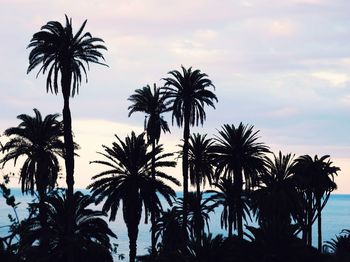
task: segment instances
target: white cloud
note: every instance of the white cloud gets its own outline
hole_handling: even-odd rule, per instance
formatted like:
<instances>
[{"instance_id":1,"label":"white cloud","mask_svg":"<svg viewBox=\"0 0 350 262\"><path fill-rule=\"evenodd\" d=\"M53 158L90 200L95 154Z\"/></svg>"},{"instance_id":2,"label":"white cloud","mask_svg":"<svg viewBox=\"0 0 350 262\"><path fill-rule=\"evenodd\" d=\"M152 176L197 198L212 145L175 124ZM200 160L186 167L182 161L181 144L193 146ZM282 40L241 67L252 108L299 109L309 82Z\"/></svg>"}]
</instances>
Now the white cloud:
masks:
<instances>
[{"instance_id":1,"label":"white cloud","mask_svg":"<svg viewBox=\"0 0 350 262\"><path fill-rule=\"evenodd\" d=\"M287 20L286 21L280 20L276 20L278 21L273 21L269 23L268 31L272 36L283 37L291 37L295 35L297 31L295 23L292 22Z\"/></svg>"},{"instance_id":2,"label":"white cloud","mask_svg":"<svg viewBox=\"0 0 350 262\"><path fill-rule=\"evenodd\" d=\"M350 80L350 78L348 75L339 73L329 72L324 71L321 71L317 72L311 73L311 77L312 76L319 79L327 81L332 87L342 87L346 82Z\"/></svg>"}]
</instances>

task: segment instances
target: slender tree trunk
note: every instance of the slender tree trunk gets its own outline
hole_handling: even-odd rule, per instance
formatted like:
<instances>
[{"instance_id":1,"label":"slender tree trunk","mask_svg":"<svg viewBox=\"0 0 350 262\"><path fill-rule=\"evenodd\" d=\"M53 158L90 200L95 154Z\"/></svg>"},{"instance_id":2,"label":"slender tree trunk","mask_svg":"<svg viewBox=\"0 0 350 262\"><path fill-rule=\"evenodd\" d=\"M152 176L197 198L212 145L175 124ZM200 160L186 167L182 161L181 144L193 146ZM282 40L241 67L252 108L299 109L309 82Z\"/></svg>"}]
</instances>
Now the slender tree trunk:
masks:
<instances>
[{"instance_id":1,"label":"slender tree trunk","mask_svg":"<svg viewBox=\"0 0 350 262\"><path fill-rule=\"evenodd\" d=\"M41 251L43 254L47 254L48 250L49 241L48 237L47 218L45 214L45 204L44 204L46 193L45 186L43 181L45 173L44 170L44 161L39 161L38 166L38 171L36 175L36 179L37 189L39 196L39 220L41 225L42 231L41 229L40 243L40 247Z\"/></svg>"},{"instance_id":2,"label":"slender tree trunk","mask_svg":"<svg viewBox=\"0 0 350 262\"><path fill-rule=\"evenodd\" d=\"M155 208L156 208L155 204L155 200L153 198L154 195L152 194L155 194L155 159L155 141L153 138L152 145L152 153L153 151L152 160L152 190L151 209L151 223L152 227L151 232L151 251L152 261L155 257L156 253L156 229L155 231L156 212Z\"/></svg>"},{"instance_id":3,"label":"slender tree trunk","mask_svg":"<svg viewBox=\"0 0 350 262\"><path fill-rule=\"evenodd\" d=\"M139 229L138 228L141 219L142 207L142 203L139 197L138 188L137 184L131 188L129 188L128 196L124 199L123 204L123 217L126 224L128 233L129 241L129 256L130 262L134 262L136 257L137 251L137 241Z\"/></svg>"},{"instance_id":4,"label":"slender tree trunk","mask_svg":"<svg viewBox=\"0 0 350 262\"><path fill-rule=\"evenodd\" d=\"M73 197L74 187L74 145L72 133L71 114L69 105L69 101L71 86L71 73L69 68L65 68L62 72L62 78L61 82L64 101L63 115L64 133L65 157L66 177L66 181L68 190L67 191L67 196L69 200Z\"/></svg>"},{"instance_id":5,"label":"slender tree trunk","mask_svg":"<svg viewBox=\"0 0 350 262\"><path fill-rule=\"evenodd\" d=\"M237 224L238 238L242 240L243 240L243 209L242 200L243 184L242 171L240 168L236 168L234 171L234 186L236 194L235 193L236 197L237 217Z\"/></svg>"},{"instance_id":6,"label":"slender tree trunk","mask_svg":"<svg viewBox=\"0 0 350 262\"><path fill-rule=\"evenodd\" d=\"M67 215L71 218L73 217L73 206L72 206L74 191L74 145L72 132L71 115L69 104L69 100L71 88L72 73L69 66L62 69L62 75L61 84L64 102L63 113L64 140L65 151L64 160L65 158L66 175L67 193L68 209L69 211ZM68 226L67 224L68 232L73 236L73 221ZM74 256L68 256L68 262L74 262Z\"/></svg>"},{"instance_id":7,"label":"slender tree trunk","mask_svg":"<svg viewBox=\"0 0 350 262\"><path fill-rule=\"evenodd\" d=\"M127 225L129 241L129 260L130 262L134 262L136 258L137 250L137 245L138 229L138 225L133 223L128 223Z\"/></svg>"},{"instance_id":8,"label":"slender tree trunk","mask_svg":"<svg viewBox=\"0 0 350 262\"><path fill-rule=\"evenodd\" d=\"M187 239L187 229L186 231L187 226L188 206L188 155L189 147L190 125L190 112L188 107L185 107L184 122L184 136L183 157L183 164L182 168L183 174L183 226L182 224L183 229L184 239Z\"/></svg>"},{"instance_id":9,"label":"slender tree trunk","mask_svg":"<svg viewBox=\"0 0 350 262\"><path fill-rule=\"evenodd\" d=\"M202 239L202 233L204 229L204 223L202 223L201 212L201 197L200 184L199 175L200 174L196 173L196 186L197 204L196 202L197 208L197 218L198 216L197 229L196 236L198 243L201 243Z\"/></svg>"},{"instance_id":10,"label":"slender tree trunk","mask_svg":"<svg viewBox=\"0 0 350 262\"><path fill-rule=\"evenodd\" d=\"M312 246L312 219L313 215L312 208L312 193L308 193L307 195L308 201L308 210L307 221L307 225L308 243L306 243L310 246Z\"/></svg>"},{"instance_id":11,"label":"slender tree trunk","mask_svg":"<svg viewBox=\"0 0 350 262\"><path fill-rule=\"evenodd\" d=\"M304 215L302 227L302 240L304 245L307 245L307 212L305 209L304 214Z\"/></svg>"},{"instance_id":12,"label":"slender tree trunk","mask_svg":"<svg viewBox=\"0 0 350 262\"><path fill-rule=\"evenodd\" d=\"M231 238L233 234L233 208L231 207L229 207L228 213L229 211L228 218L228 237Z\"/></svg>"},{"instance_id":13,"label":"slender tree trunk","mask_svg":"<svg viewBox=\"0 0 350 262\"><path fill-rule=\"evenodd\" d=\"M308 218L307 220L308 208L308 204L307 197L305 192L300 192L300 202L302 206L302 216L299 221L302 232L302 241L304 245L307 245L307 236L308 238L307 229L307 224Z\"/></svg>"},{"instance_id":14,"label":"slender tree trunk","mask_svg":"<svg viewBox=\"0 0 350 262\"><path fill-rule=\"evenodd\" d=\"M321 253L322 245L322 228L321 211L321 199L319 198L317 198L317 204L316 202L317 206L318 220L318 249Z\"/></svg>"}]
</instances>

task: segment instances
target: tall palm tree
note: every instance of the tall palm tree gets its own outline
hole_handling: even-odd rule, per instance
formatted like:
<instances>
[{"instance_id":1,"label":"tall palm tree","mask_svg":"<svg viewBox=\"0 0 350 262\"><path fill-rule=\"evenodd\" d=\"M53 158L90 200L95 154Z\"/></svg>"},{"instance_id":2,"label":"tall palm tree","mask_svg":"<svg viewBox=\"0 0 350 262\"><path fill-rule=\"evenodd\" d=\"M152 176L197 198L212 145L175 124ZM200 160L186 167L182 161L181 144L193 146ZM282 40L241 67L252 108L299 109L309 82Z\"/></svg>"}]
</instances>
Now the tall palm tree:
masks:
<instances>
[{"instance_id":1,"label":"tall palm tree","mask_svg":"<svg viewBox=\"0 0 350 262\"><path fill-rule=\"evenodd\" d=\"M40 203L39 208L39 216L43 227L46 220L43 208L43 202L47 192L55 187L58 174L60 169L59 166L58 157L63 157L64 153L64 145L62 141L63 133L63 123L57 119L59 114L49 114L43 119L41 113L36 109L34 109L35 117L25 114L18 115L17 118L22 121L18 126L9 128L4 131L4 135L8 136L10 139L1 149L6 153L0 162L3 166L9 161L14 161L14 165L16 165L18 158L25 157L24 161L20 171L20 177L22 193L29 193L33 196L35 187L37 188Z\"/></svg>"},{"instance_id":2,"label":"tall palm tree","mask_svg":"<svg viewBox=\"0 0 350 262\"><path fill-rule=\"evenodd\" d=\"M23 222L20 229L19 253L29 261L53 261L57 262L74 261L95 261L112 262L110 238L116 238L116 235L110 230L106 221L101 218L107 215L103 212L88 208L95 202L93 198L78 191L74 195L72 199L68 202L66 194L62 194L55 192L45 199L45 208L47 216L47 228L46 233L49 240L49 248L45 253L35 244L42 234L42 228L36 216L28 219ZM71 223L74 227L70 227Z\"/></svg>"},{"instance_id":3,"label":"tall palm tree","mask_svg":"<svg viewBox=\"0 0 350 262\"><path fill-rule=\"evenodd\" d=\"M259 137L257 135L259 131L253 131L253 126L247 126L241 123L237 126L225 124L219 132L219 135L215 137L216 142L215 151L216 174L226 177L232 177L236 200L235 200L237 212L237 225L238 235L240 239L243 239L243 205L242 201L243 189L248 190L252 189L256 184L257 178L257 174L264 171L265 167L264 162L264 155L269 152L268 147L262 143L256 141Z\"/></svg>"},{"instance_id":4,"label":"tall palm tree","mask_svg":"<svg viewBox=\"0 0 350 262\"><path fill-rule=\"evenodd\" d=\"M152 151L154 151L160 139L161 131L166 132L170 132L167 122L163 118L161 114L170 110L165 102L163 94L161 93L161 89L156 87L154 83L153 92L149 84L141 89L135 90L135 94L132 95L127 99L133 103L129 108L129 117L136 112L142 112L146 114L146 119L148 118L147 122L145 122L145 130L147 135L148 141L152 146ZM152 226L151 233L151 237L152 255L155 255L156 250L155 223L155 207L151 207L151 222ZM152 180L155 181L155 154L153 154L152 161Z\"/></svg>"},{"instance_id":5,"label":"tall palm tree","mask_svg":"<svg viewBox=\"0 0 350 262\"><path fill-rule=\"evenodd\" d=\"M273 159L265 157L266 165L265 173L262 173L260 178L262 182L258 189L252 193L252 209L254 214L256 215L261 226L268 224L273 227L282 224L286 227L290 226L291 222L291 219L296 220L302 214L302 207L299 195L295 187L295 184L293 178L293 167L295 163L291 154L283 155L280 151L277 156L273 153Z\"/></svg>"},{"instance_id":6,"label":"tall palm tree","mask_svg":"<svg viewBox=\"0 0 350 262\"><path fill-rule=\"evenodd\" d=\"M192 71L192 67L187 69L181 65L182 72L176 70L168 72L171 77L164 78L165 82L164 92L167 100L171 103L172 113L172 121L174 124L174 118L179 127L184 127L183 136L184 143L183 146L183 161L182 165L183 181L183 193L184 201L187 202L188 194L188 170L189 166L188 157L189 148L190 126L198 125L199 123L203 124L206 118L206 114L204 109L205 105L215 108L214 102L218 101L216 95L207 88L211 87L215 88L212 82L207 76L206 74L197 69ZM183 230L185 235L185 231L187 220L187 205L185 203L183 213Z\"/></svg>"},{"instance_id":7,"label":"tall palm tree","mask_svg":"<svg viewBox=\"0 0 350 262\"><path fill-rule=\"evenodd\" d=\"M88 32L83 33L87 20L86 20L75 34L73 34L72 24L72 20L65 16L67 25L63 26L60 22L52 21L41 27L40 31L34 34L27 48L32 48L29 57L29 66L27 72L28 73L38 66L40 67L37 77L41 71L44 75L47 71L46 91L50 91L57 94L59 90L59 80L64 102L63 113L64 133L65 155L66 179L68 190L68 198L73 196L74 178L74 147L71 122L71 114L69 104L69 98L79 92L79 86L84 75L87 82L87 71L90 63L104 64L99 61L104 58L100 51L102 49L106 49L102 39L94 37Z\"/></svg>"},{"instance_id":8,"label":"tall palm tree","mask_svg":"<svg viewBox=\"0 0 350 262\"><path fill-rule=\"evenodd\" d=\"M163 182L160 178L165 179L177 185L178 181L174 178L167 175L158 168L175 166L175 162L166 160L167 157L172 156L172 154L162 154L163 150L161 146L157 146L154 151L148 151L148 145L145 141L144 134L136 136L133 131L130 136L126 137L125 142L116 136L118 142L114 142L111 147L103 146L105 152L100 154L108 160L100 160L91 162L110 168L93 177L94 182L88 186L92 191L93 196L96 196L96 204L106 199L103 205L103 211L110 212L110 221L114 221L121 201L123 205L123 217L128 230L130 261L135 261L137 244L138 228L143 207L145 214L145 221L146 223L151 206L156 206L158 213L162 208L158 194L164 197L167 202L171 205L173 199L176 195L175 191ZM155 155L156 178L153 182L151 174L152 170L151 161L154 153ZM153 184L154 190L151 189Z\"/></svg>"},{"instance_id":9,"label":"tall palm tree","mask_svg":"<svg viewBox=\"0 0 350 262\"><path fill-rule=\"evenodd\" d=\"M196 134L195 133L190 136L189 143L189 173L190 181L191 185L196 187L196 197L198 210L201 205L202 196L201 191L201 185L205 186L207 180L212 185L213 171L213 162L212 160L214 152L213 149L213 145L214 141L210 138L206 139L206 135ZM199 229L195 232L198 243L200 243L202 234L201 228L197 228ZM183 154L183 150L179 152L181 157Z\"/></svg>"},{"instance_id":10,"label":"tall palm tree","mask_svg":"<svg viewBox=\"0 0 350 262\"><path fill-rule=\"evenodd\" d=\"M336 189L336 185L334 181L334 177L340 169L339 167L333 166L329 155L325 155L320 158L315 154L314 158L308 155L303 155L296 159L294 171L295 173L296 184L299 189L305 196L306 207L305 230L306 239L308 245L312 246L312 225L317 217L318 223L318 249L321 250L322 246L322 220L321 213L329 198L331 192Z\"/></svg>"}]
</instances>

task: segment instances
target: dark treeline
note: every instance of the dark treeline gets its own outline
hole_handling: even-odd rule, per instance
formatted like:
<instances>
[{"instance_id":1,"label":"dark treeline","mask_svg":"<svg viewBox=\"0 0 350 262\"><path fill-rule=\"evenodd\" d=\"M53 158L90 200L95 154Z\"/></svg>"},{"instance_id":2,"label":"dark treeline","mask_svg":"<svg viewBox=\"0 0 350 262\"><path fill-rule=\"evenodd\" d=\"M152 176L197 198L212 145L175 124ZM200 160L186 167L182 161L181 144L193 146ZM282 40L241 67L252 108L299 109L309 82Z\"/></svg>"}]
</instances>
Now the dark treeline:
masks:
<instances>
[{"instance_id":1,"label":"dark treeline","mask_svg":"<svg viewBox=\"0 0 350 262\"><path fill-rule=\"evenodd\" d=\"M115 141L110 145L103 145L96 160L89 163L102 166L104 171L94 176L88 188L92 194L86 195L74 189L74 176L79 175L74 173L74 158L79 147L73 140L69 98L77 93L83 77L87 77L87 70L92 63L106 65L101 51L107 50L103 40L84 31L86 20L74 35L71 20L66 16L65 26L55 21L49 22L33 35L29 45L30 50L28 73L35 69L47 75L46 90L56 94L61 90L64 103L61 122L58 114L50 114L44 117L34 108L34 116L24 114L18 115L19 125L4 130L6 141L1 146L3 155L0 164L4 166L22 159L19 175L22 193L36 196L35 201L28 204L29 216L20 222L16 211L18 205L8 186L11 175L4 175L4 181L0 185L0 191L15 215L9 215L10 222L8 234L0 238L0 261L55 261L59 262L88 261L112 261L118 251L112 243L117 238L118 232L112 232L104 218L114 221L118 211L122 213L129 239L129 261L140 261L350 261L350 233L347 229L334 239L324 242L322 238L322 211L336 186L334 179L340 169L333 164L329 155L319 156L285 154L281 152L274 154L258 135L260 131L248 124L223 124L212 138L205 134L191 133L191 127L205 124L207 107L215 108L218 99L215 94L215 87L207 74L191 67L170 71L163 79L163 85L136 89L130 97L129 116L138 113L145 114L145 132L137 135L133 131L125 138L115 135ZM169 153L160 142L162 132L170 132L170 126L162 114L171 112L171 122L184 130L179 152ZM149 255L137 256L137 241L140 222L151 223ZM209 215L221 206L221 227L228 231L226 235L211 235ZM182 183L164 171L176 166L175 158L182 159ZM57 178L61 172L60 159L65 163L66 190L57 188ZM312 226L317 222L317 247L312 247ZM182 185L183 197L177 198L173 187ZM171 206L165 211L162 206L162 197ZM102 210L91 209L91 205L102 203ZM246 226L253 219L257 220L258 227ZM143 212L145 221L140 221Z\"/></svg>"}]
</instances>

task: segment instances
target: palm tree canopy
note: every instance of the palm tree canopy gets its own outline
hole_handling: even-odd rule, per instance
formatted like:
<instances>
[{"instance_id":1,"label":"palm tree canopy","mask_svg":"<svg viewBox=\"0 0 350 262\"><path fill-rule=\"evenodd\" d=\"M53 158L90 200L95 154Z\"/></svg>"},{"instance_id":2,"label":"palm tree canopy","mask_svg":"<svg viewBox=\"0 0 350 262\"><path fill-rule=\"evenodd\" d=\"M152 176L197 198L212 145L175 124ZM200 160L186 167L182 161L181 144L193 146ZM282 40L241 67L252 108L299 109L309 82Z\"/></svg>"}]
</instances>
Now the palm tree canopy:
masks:
<instances>
[{"instance_id":1,"label":"palm tree canopy","mask_svg":"<svg viewBox=\"0 0 350 262\"><path fill-rule=\"evenodd\" d=\"M192 185L196 185L197 176L201 184L205 185L207 179L211 185L213 176L213 157L216 152L214 150L214 140L210 138L206 138L207 135L195 134L195 133L190 136L189 145L189 167L190 181Z\"/></svg>"},{"instance_id":2,"label":"palm tree canopy","mask_svg":"<svg viewBox=\"0 0 350 262\"><path fill-rule=\"evenodd\" d=\"M245 125L241 122L238 127L233 125L225 124L219 132L219 135L215 137L216 142L215 149L216 176L222 175L226 177L232 175L234 171L244 172L246 187L248 189L255 185L257 176L257 172L263 172L265 167L264 162L264 154L270 152L268 146L257 141L259 137L257 135L259 131L253 131L253 126Z\"/></svg>"},{"instance_id":3,"label":"palm tree canopy","mask_svg":"<svg viewBox=\"0 0 350 262\"><path fill-rule=\"evenodd\" d=\"M177 125L181 127L183 125L186 115L189 114L189 122L192 126L196 124L203 123L206 118L206 114L204 108L205 105L215 108L214 101L219 101L214 93L206 88L211 87L216 88L206 74L197 69L193 71L191 67L187 69L181 65L182 73L176 70L174 70L167 73L172 76L165 79L165 86L164 91L166 97L172 105L172 122L176 121Z\"/></svg>"},{"instance_id":4,"label":"palm tree canopy","mask_svg":"<svg viewBox=\"0 0 350 262\"><path fill-rule=\"evenodd\" d=\"M166 174L158 168L175 167L175 161L165 160L173 154L163 153L163 147L159 145L153 151L148 151L148 145L144 139L144 134L136 135L132 131L131 136L127 136L124 143L116 134L117 142L112 143L112 147L103 146L105 153L99 153L108 160L100 160L91 162L103 165L110 168L93 177L94 182L88 186L92 191L94 196L97 196L97 204L107 198L102 207L104 211L111 211L110 216L111 221L115 220L116 215L120 202L123 201L123 213L126 207L132 209L136 212L139 206L143 203L147 219L151 203L161 209L161 203L157 194L152 195L151 188L152 181L151 176L151 164L152 154L155 154L156 179L154 183L155 190L166 199L170 205L172 202L172 198L176 196L175 191L165 184L161 179L165 179L179 186L179 182L174 178ZM152 198L157 202L149 203ZM128 203L134 206L127 207Z\"/></svg>"},{"instance_id":5,"label":"palm tree canopy","mask_svg":"<svg viewBox=\"0 0 350 262\"><path fill-rule=\"evenodd\" d=\"M237 194L233 180L231 177L221 177L218 181L213 184L217 189L215 190L209 190L205 192L210 194L209 201L213 201L216 206L222 206L223 210L222 211L220 220L221 228L227 229L230 222L234 223L233 224L234 228L237 228L237 221L238 213L236 199L240 198L242 202L243 211L242 216L245 221L251 220L249 205L249 199L245 195L241 196L237 196ZM229 216L230 212L232 216L232 221L229 221Z\"/></svg>"},{"instance_id":6,"label":"palm tree canopy","mask_svg":"<svg viewBox=\"0 0 350 262\"><path fill-rule=\"evenodd\" d=\"M153 91L149 85L146 86L141 89L136 89L134 94L127 99L133 103L133 104L128 107L129 111L129 117L136 112L142 112L146 114L145 128L147 135L149 141L155 141L158 143L161 134L161 130L165 133L170 131L168 124L163 118L161 114L166 112L170 110L169 106L169 102L165 102L164 95L161 91L161 88L156 87L156 84L154 84Z\"/></svg>"},{"instance_id":7,"label":"palm tree canopy","mask_svg":"<svg viewBox=\"0 0 350 262\"><path fill-rule=\"evenodd\" d=\"M183 243L179 243L178 241L182 234L178 235L181 230L182 221L181 212L177 207L173 206L170 210L169 207L166 211L162 211L160 216L157 218L155 226L156 236L157 240L161 243L162 248L167 248L174 249L175 246L179 246Z\"/></svg>"},{"instance_id":8,"label":"palm tree canopy","mask_svg":"<svg viewBox=\"0 0 350 262\"><path fill-rule=\"evenodd\" d=\"M72 19L68 19L66 14L66 24L64 27L60 22L54 21L49 21L46 25L42 26L40 31L34 34L27 48L32 48L29 57L29 65L27 74L40 64L42 64L37 74L37 77L41 72L44 74L48 72L46 84L47 91L58 94L58 82L63 73L67 71L72 74L72 86L66 87L70 89L61 91L73 96L79 91L79 86L84 74L87 83L87 69L89 69L89 63L105 64L99 61L104 58L100 50L107 50L102 39L94 37L88 32L83 33L87 20L85 20L77 32L73 35L72 23Z\"/></svg>"},{"instance_id":9,"label":"palm tree canopy","mask_svg":"<svg viewBox=\"0 0 350 262\"><path fill-rule=\"evenodd\" d=\"M316 154L313 159L310 155L303 155L296 159L296 163L294 169L295 177L297 185L301 190L311 190L311 192L314 192L317 197L322 197L324 193L332 191L336 189L336 185L334 181L334 177L340 169L339 167L333 166L333 164L330 160L330 155L325 155L319 158Z\"/></svg>"},{"instance_id":10,"label":"palm tree canopy","mask_svg":"<svg viewBox=\"0 0 350 262\"><path fill-rule=\"evenodd\" d=\"M17 127L7 128L3 134L11 138L2 148L2 151L6 153L0 161L4 166L9 161L13 160L15 166L19 157L25 157L25 160L21 168L20 176L22 192L26 192L34 193L34 185L39 182L43 183L44 187L51 189L55 186L56 181L59 171L59 165L57 156L63 157L64 153L64 145L62 140L63 134L63 123L57 119L59 115L57 114L49 114L43 119L40 112L36 109L34 109L35 116L33 117L26 114L22 114L16 117L22 122ZM36 181L36 176L38 173L38 164L44 164L45 168L45 177L39 177L40 181Z\"/></svg>"},{"instance_id":11,"label":"palm tree canopy","mask_svg":"<svg viewBox=\"0 0 350 262\"><path fill-rule=\"evenodd\" d=\"M280 151L277 157L274 153L273 159L265 157L266 167L265 172L261 174L260 178L263 184L259 186L257 190L252 193L252 206L253 212L257 217L260 223L270 222L285 223L289 225L291 221L291 217L295 219L302 214L302 208L300 200L300 196L296 190L293 178L293 168L295 163L291 154L283 155Z\"/></svg>"},{"instance_id":12,"label":"palm tree canopy","mask_svg":"<svg viewBox=\"0 0 350 262\"><path fill-rule=\"evenodd\" d=\"M110 230L106 221L102 217L107 215L104 212L88 208L95 202L93 198L78 191L74 194L73 199L69 202L66 195L55 192L45 199L45 206L48 226L45 232L50 241L48 259L47 261L68 261L69 257L75 261L81 260L88 261L112 261L110 238L116 238L116 235ZM38 217L35 216L25 221L22 225L21 236L19 244L21 253L27 254L35 254L35 252L29 252L31 249L40 248L34 244L41 237L42 229ZM44 255L38 250L37 254L40 258Z\"/></svg>"},{"instance_id":13,"label":"palm tree canopy","mask_svg":"<svg viewBox=\"0 0 350 262\"><path fill-rule=\"evenodd\" d=\"M198 178L199 183L205 186L207 179L211 186L213 180L214 172L214 163L213 159L216 152L214 150L214 139L208 138L206 134L203 135L198 133L193 133L189 138L189 154L188 152L189 160L189 172L191 185L196 186L197 180ZM179 145L182 150L178 151L179 157L183 157L183 145Z\"/></svg>"},{"instance_id":14,"label":"palm tree canopy","mask_svg":"<svg viewBox=\"0 0 350 262\"><path fill-rule=\"evenodd\" d=\"M203 198L203 194L201 191L200 198L200 202L198 207L198 195L194 192L190 192L188 196L189 196L187 203L188 207L188 222L189 228L193 234L194 234L197 227L204 231L205 226L209 234L209 219L210 221L209 213L214 212L214 208L218 205L211 203L211 199L207 198ZM183 198L178 198L176 202L175 210L180 214L184 204Z\"/></svg>"}]
</instances>

